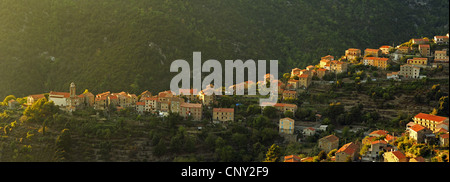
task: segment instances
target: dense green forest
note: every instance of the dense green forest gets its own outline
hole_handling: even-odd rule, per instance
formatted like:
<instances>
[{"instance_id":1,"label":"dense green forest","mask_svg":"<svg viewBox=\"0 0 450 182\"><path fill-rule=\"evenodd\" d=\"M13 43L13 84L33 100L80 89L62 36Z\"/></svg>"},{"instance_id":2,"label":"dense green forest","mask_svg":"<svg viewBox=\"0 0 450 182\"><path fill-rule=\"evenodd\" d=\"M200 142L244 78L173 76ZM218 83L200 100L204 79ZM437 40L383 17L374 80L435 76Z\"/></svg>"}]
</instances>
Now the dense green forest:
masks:
<instances>
[{"instance_id":1,"label":"dense green forest","mask_svg":"<svg viewBox=\"0 0 450 182\"><path fill-rule=\"evenodd\" d=\"M155 92L167 89L173 75L169 71L170 63L177 59L192 60L192 51L202 51L202 60L215 59L222 61L226 59L262 59L266 60L275 59L280 60L279 73L285 72L294 67L303 67L309 64L318 63L321 56L328 55L341 56L347 48L376 48L384 44L397 45L414 37L429 37L446 34L449 30L449 1L445 0L422 1L404 0L393 1L387 0L351 0L347 1L331 0L217 0L213 1L191 0L129 0L125 1L119 0L41 0L37 1L17 0L0 0L0 99L10 94L18 96L47 92L51 90L66 91L71 82L76 82L80 92L86 88L95 93L106 91L126 91L137 93L147 90Z\"/></svg>"}]
</instances>

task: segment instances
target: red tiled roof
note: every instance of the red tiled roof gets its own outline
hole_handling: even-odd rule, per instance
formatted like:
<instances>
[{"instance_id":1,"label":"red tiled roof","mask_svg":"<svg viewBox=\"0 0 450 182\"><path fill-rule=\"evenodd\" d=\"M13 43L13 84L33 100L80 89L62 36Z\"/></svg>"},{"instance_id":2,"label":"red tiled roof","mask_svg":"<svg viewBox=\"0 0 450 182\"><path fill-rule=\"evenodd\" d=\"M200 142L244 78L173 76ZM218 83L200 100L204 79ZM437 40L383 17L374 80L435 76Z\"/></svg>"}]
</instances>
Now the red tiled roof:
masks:
<instances>
[{"instance_id":1,"label":"red tiled roof","mask_svg":"<svg viewBox=\"0 0 450 182\"><path fill-rule=\"evenodd\" d=\"M28 96L31 97L36 100L42 98L46 97L43 95L45 94L37 94L36 95L32 95Z\"/></svg>"},{"instance_id":2,"label":"red tiled roof","mask_svg":"<svg viewBox=\"0 0 450 182\"><path fill-rule=\"evenodd\" d=\"M320 59L325 59L330 58L334 59L334 56L328 55L323 57Z\"/></svg>"},{"instance_id":3,"label":"red tiled roof","mask_svg":"<svg viewBox=\"0 0 450 182\"><path fill-rule=\"evenodd\" d=\"M430 45L428 44L421 44L420 43L419 48L423 47L424 48L430 48Z\"/></svg>"},{"instance_id":4,"label":"red tiled roof","mask_svg":"<svg viewBox=\"0 0 450 182\"><path fill-rule=\"evenodd\" d=\"M373 60L377 59L377 57L365 57L364 60Z\"/></svg>"},{"instance_id":5,"label":"red tiled roof","mask_svg":"<svg viewBox=\"0 0 450 182\"><path fill-rule=\"evenodd\" d=\"M202 106L202 104L188 103L183 103L179 106L181 107L196 108L201 108Z\"/></svg>"},{"instance_id":6,"label":"red tiled roof","mask_svg":"<svg viewBox=\"0 0 450 182\"><path fill-rule=\"evenodd\" d=\"M390 152L399 159L402 159L407 157L402 153L403 152L398 151L392 151L394 152Z\"/></svg>"},{"instance_id":7,"label":"red tiled roof","mask_svg":"<svg viewBox=\"0 0 450 182\"><path fill-rule=\"evenodd\" d=\"M413 158L409 161L412 162L416 162L414 161L421 162L425 162L424 158L420 156L418 157Z\"/></svg>"},{"instance_id":8,"label":"red tiled roof","mask_svg":"<svg viewBox=\"0 0 450 182\"><path fill-rule=\"evenodd\" d=\"M156 97L145 97L144 100L158 100L158 98Z\"/></svg>"},{"instance_id":9,"label":"red tiled roof","mask_svg":"<svg viewBox=\"0 0 450 182\"><path fill-rule=\"evenodd\" d=\"M284 91L283 92L283 93L287 93L294 94L296 93L296 91L286 90Z\"/></svg>"},{"instance_id":10,"label":"red tiled roof","mask_svg":"<svg viewBox=\"0 0 450 182\"><path fill-rule=\"evenodd\" d=\"M151 92L147 90L143 92L142 91L141 95L151 95Z\"/></svg>"},{"instance_id":11,"label":"red tiled roof","mask_svg":"<svg viewBox=\"0 0 450 182\"><path fill-rule=\"evenodd\" d=\"M414 39L412 40L416 42L419 41L424 41L429 42L429 40L421 38L422 39Z\"/></svg>"},{"instance_id":12,"label":"red tiled roof","mask_svg":"<svg viewBox=\"0 0 450 182\"><path fill-rule=\"evenodd\" d=\"M302 158L301 161L302 162L312 162L314 160L313 157L304 157L306 158Z\"/></svg>"},{"instance_id":13,"label":"red tiled roof","mask_svg":"<svg viewBox=\"0 0 450 182\"><path fill-rule=\"evenodd\" d=\"M229 112L234 113L234 108L213 108L213 112Z\"/></svg>"},{"instance_id":14,"label":"red tiled roof","mask_svg":"<svg viewBox=\"0 0 450 182\"><path fill-rule=\"evenodd\" d=\"M435 38L440 39L448 39L450 37L446 36L434 36Z\"/></svg>"},{"instance_id":15,"label":"red tiled roof","mask_svg":"<svg viewBox=\"0 0 450 182\"><path fill-rule=\"evenodd\" d=\"M387 136L386 134L385 140L389 141L392 140L396 140L394 139L398 138L393 136L389 134Z\"/></svg>"},{"instance_id":16,"label":"red tiled roof","mask_svg":"<svg viewBox=\"0 0 450 182\"><path fill-rule=\"evenodd\" d=\"M449 133L445 133L447 134L440 135L440 137L446 139L444 138L449 138Z\"/></svg>"},{"instance_id":17,"label":"red tiled roof","mask_svg":"<svg viewBox=\"0 0 450 182\"><path fill-rule=\"evenodd\" d=\"M285 156L284 158L284 162L300 162L301 160L301 158L295 155L288 155L290 156Z\"/></svg>"},{"instance_id":18,"label":"red tiled roof","mask_svg":"<svg viewBox=\"0 0 450 182\"><path fill-rule=\"evenodd\" d=\"M107 96L97 96L95 99L95 101L106 100L107 98Z\"/></svg>"},{"instance_id":19,"label":"red tiled roof","mask_svg":"<svg viewBox=\"0 0 450 182\"><path fill-rule=\"evenodd\" d=\"M416 115L415 118L426 119L424 120L429 120L437 122L441 122L449 118L445 117L444 117L433 115L422 113L420 113Z\"/></svg>"},{"instance_id":20,"label":"red tiled roof","mask_svg":"<svg viewBox=\"0 0 450 182\"><path fill-rule=\"evenodd\" d=\"M297 107L297 105L293 104L281 103L277 103L273 106L276 107Z\"/></svg>"},{"instance_id":21,"label":"red tiled roof","mask_svg":"<svg viewBox=\"0 0 450 182\"><path fill-rule=\"evenodd\" d=\"M449 132L447 130L443 128L438 128L440 129L435 132L436 133L441 133L439 132L444 133Z\"/></svg>"},{"instance_id":22,"label":"red tiled roof","mask_svg":"<svg viewBox=\"0 0 450 182\"><path fill-rule=\"evenodd\" d=\"M294 122L294 119L293 119L286 117L279 120L288 120L292 122Z\"/></svg>"},{"instance_id":23,"label":"red tiled roof","mask_svg":"<svg viewBox=\"0 0 450 182\"><path fill-rule=\"evenodd\" d=\"M368 137L364 140L366 140L370 142L374 141L377 137L375 136L370 136L372 137Z\"/></svg>"},{"instance_id":24,"label":"red tiled roof","mask_svg":"<svg viewBox=\"0 0 450 182\"><path fill-rule=\"evenodd\" d=\"M372 132L368 135L381 135L379 136L384 135L388 134L388 132L384 130L377 130Z\"/></svg>"},{"instance_id":25,"label":"red tiled roof","mask_svg":"<svg viewBox=\"0 0 450 182\"><path fill-rule=\"evenodd\" d=\"M58 92L50 91L49 96L50 97L53 95L64 96L62 97L66 98L70 97L70 93L66 92Z\"/></svg>"},{"instance_id":26,"label":"red tiled roof","mask_svg":"<svg viewBox=\"0 0 450 182\"><path fill-rule=\"evenodd\" d=\"M298 78L308 78L310 76L306 74L302 74L298 76L300 77Z\"/></svg>"},{"instance_id":27,"label":"red tiled roof","mask_svg":"<svg viewBox=\"0 0 450 182\"><path fill-rule=\"evenodd\" d=\"M349 48L348 51L360 51L360 49L353 48Z\"/></svg>"},{"instance_id":28,"label":"red tiled roof","mask_svg":"<svg viewBox=\"0 0 450 182\"><path fill-rule=\"evenodd\" d=\"M383 144L387 144L387 142L383 140L376 140L378 141L373 141L371 144L373 145L379 143Z\"/></svg>"},{"instance_id":29,"label":"red tiled roof","mask_svg":"<svg viewBox=\"0 0 450 182\"><path fill-rule=\"evenodd\" d=\"M428 60L428 58L416 57L414 57L413 60Z\"/></svg>"},{"instance_id":30,"label":"red tiled roof","mask_svg":"<svg viewBox=\"0 0 450 182\"><path fill-rule=\"evenodd\" d=\"M134 104L139 105L145 105L145 102L137 102Z\"/></svg>"},{"instance_id":31,"label":"red tiled roof","mask_svg":"<svg viewBox=\"0 0 450 182\"><path fill-rule=\"evenodd\" d=\"M410 129L416 132L420 131L426 128L418 124L415 125L411 126Z\"/></svg>"},{"instance_id":32,"label":"red tiled roof","mask_svg":"<svg viewBox=\"0 0 450 182\"><path fill-rule=\"evenodd\" d=\"M324 139L330 142L338 141L339 139L337 136L333 135L328 135L328 136L321 138Z\"/></svg>"},{"instance_id":33,"label":"red tiled roof","mask_svg":"<svg viewBox=\"0 0 450 182\"><path fill-rule=\"evenodd\" d=\"M310 130L312 131L315 131L315 129L311 127L307 127L309 128L305 128Z\"/></svg>"},{"instance_id":34,"label":"red tiled roof","mask_svg":"<svg viewBox=\"0 0 450 182\"><path fill-rule=\"evenodd\" d=\"M369 48L365 49L365 51L372 52L377 52L380 50L378 49L374 49Z\"/></svg>"}]
</instances>

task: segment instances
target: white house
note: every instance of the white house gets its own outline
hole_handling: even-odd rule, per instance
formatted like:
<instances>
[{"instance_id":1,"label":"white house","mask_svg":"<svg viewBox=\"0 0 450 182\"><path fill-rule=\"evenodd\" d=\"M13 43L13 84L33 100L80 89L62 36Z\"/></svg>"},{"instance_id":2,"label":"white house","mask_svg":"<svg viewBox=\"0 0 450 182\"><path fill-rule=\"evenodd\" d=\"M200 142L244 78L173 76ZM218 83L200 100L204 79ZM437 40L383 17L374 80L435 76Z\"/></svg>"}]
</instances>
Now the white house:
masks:
<instances>
[{"instance_id":1,"label":"white house","mask_svg":"<svg viewBox=\"0 0 450 182\"><path fill-rule=\"evenodd\" d=\"M60 109L65 110L70 112L75 111L76 106L80 105L79 104L79 100L76 94L76 87L74 83L72 82L70 85L70 89L69 87L70 92L58 92L50 91L48 98L49 101L53 101L55 105L60 107Z\"/></svg>"},{"instance_id":2,"label":"white house","mask_svg":"<svg viewBox=\"0 0 450 182\"><path fill-rule=\"evenodd\" d=\"M311 127L310 127L303 129L303 135L306 136L311 136L315 134L315 129Z\"/></svg>"},{"instance_id":3,"label":"white house","mask_svg":"<svg viewBox=\"0 0 450 182\"><path fill-rule=\"evenodd\" d=\"M55 105L62 107L66 107L68 104L68 100L70 97L70 93L66 92L58 92L50 91L48 98L49 100L53 101Z\"/></svg>"},{"instance_id":4,"label":"white house","mask_svg":"<svg viewBox=\"0 0 450 182\"><path fill-rule=\"evenodd\" d=\"M391 73L387 73L387 79L389 79L398 80L399 78L399 72L393 72Z\"/></svg>"}]
</instances>

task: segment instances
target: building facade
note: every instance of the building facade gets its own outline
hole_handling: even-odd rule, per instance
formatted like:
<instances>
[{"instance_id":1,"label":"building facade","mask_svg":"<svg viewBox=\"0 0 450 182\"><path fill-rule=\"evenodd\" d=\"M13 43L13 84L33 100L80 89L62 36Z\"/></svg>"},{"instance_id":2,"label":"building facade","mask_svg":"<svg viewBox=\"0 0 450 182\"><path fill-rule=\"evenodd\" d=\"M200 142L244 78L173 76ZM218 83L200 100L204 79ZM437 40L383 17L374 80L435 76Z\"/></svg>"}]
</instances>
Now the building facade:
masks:
<instances>
[{"instance_id":1,"label":"building facade","mask_svg":"<svg viewBox=\"0 0 450 182\"><path fill-rule=\"evenodd\" d=\"M338 149L339 143L339 138L334 135L329 135L327 136L322 138L318 140L318 147L323 150L327 153L334 149Z\"/></svg>"},{"instance_id":2,"label":"building facade","mask_svg":"<svg viewBox=\"0 0 450 182\"><path fill-rule=\"evenodd\" d=\"M224 122L229 121L233 122L234 120L234 108L213 108L213 121L219 121Z\"/></svg>"},{"instance_id":3,"label":"building facade","mask_svg":"<svg viewBox=\"0 0 450 182\"><path fill-rule=\"evenodd\" d=\"M285 117L287 118L284 118L280 119L279 124L279 133L292 134L294 134L294 129L295 121L293 119L289 118Z\"/></svg>"},{"instance_id":4,"label":"building facade","mask_svg":"<svg viewBox=\"0 0 450 182\"><path fill-rule=\"evenodd\" d=\"M420 70L420 68L410 64L400 65L400 70L398 74L406 78L411 78L416 79L414 78L419 78Z\"/></svg>"}]
</instances>

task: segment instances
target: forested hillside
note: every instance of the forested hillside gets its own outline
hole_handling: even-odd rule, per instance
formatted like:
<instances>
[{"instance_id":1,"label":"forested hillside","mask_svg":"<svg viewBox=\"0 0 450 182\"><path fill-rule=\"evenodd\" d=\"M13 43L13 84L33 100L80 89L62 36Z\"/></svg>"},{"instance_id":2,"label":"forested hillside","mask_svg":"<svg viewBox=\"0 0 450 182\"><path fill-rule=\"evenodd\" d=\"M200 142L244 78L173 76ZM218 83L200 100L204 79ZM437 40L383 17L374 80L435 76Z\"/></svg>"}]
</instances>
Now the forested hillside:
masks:
<instances>
[{"instance_id":1,"label":"forested hillside","mask_svg":"<svg viewBox=\"0 0 450 182\"><path fill-rule=\"evenodd\" d=\"M67 91L70 83L75 82L80 93L86 88L95 93L109 90L114 92L122 90L138 94L146 89L154 92L168 89L172 75L169 71L170 63L177 59L192 60L192 51L202 51L202 60L215 59L222 61L226 59L268 59L280 60L279 73L285 72L294 67L303 67L312 63L318 63L321 56L329 55L341 56L347 48L377 48L382 44L397 45L408 40L412 37L429 37L446 34L449 30L449 0L400 0L396 1L384 0L289 0L217 0L213 1L197 0L95 0L41 0L37 1L19 0L0 0L0 99L10 94L20 97L52 90Z\"/></svg>"}]
</instances>

